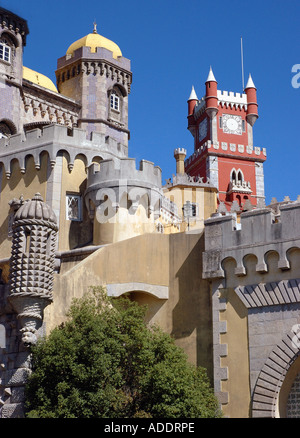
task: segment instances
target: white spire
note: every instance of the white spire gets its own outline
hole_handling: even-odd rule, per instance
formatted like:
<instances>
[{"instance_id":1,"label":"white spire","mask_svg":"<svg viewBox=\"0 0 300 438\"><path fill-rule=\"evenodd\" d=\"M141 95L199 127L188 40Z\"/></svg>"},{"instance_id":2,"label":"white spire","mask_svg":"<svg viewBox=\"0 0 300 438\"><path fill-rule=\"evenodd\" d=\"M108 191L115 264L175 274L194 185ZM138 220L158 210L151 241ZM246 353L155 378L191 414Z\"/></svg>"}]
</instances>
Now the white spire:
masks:
<instances>
[{"instance_id":1,"label":"white spire","mask_svg":"<svg viewBox=\"0 0 300 438\"><path fill-rule=\"evenodd\" d=\"M188 100L198 100L194 87L193 85L192 88L190 96Z\"/></svg>"},{"instance_id":2,"label":"white spire","mask_svg":"<svg viewBox=\"0 0 300 438\"><path fill-rule=\"evenodd\" d=\"M251 74L249 74L249 76L247 84L245 88L245 89L250 88L255 88L256 90L256 88L252 79Z\"/></svg>"},{"instance_id":3,"label":"white spire","mask_svg":"<svg viewBox=\"0 0 300 438\"><path fill-rule=\"evenodd\" d=\"M208 82L212 81L217 82L214 76L211 66L210 65L210 69L206 82Z\"/></svg>"}]
</instances>

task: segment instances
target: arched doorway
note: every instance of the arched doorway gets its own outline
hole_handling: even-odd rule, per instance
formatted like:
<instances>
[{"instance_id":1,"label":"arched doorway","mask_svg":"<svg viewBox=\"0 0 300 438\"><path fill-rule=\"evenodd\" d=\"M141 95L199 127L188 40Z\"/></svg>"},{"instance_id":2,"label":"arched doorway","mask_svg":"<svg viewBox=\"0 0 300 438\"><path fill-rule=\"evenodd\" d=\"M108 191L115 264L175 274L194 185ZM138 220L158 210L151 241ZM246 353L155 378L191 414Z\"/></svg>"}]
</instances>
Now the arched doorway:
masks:
<instances>
[{"instance_id":1,"label":"arched doorway","mask_svg":"<svg viewBox=\"0 0 300 438\"><path fill-rule=\"evenodd\" d=\"M281 418L300 418L300 357L299 355L291 366L288 371L283 382L279 395L278 404L278 416Z\"/></svg>"}]
</instances>

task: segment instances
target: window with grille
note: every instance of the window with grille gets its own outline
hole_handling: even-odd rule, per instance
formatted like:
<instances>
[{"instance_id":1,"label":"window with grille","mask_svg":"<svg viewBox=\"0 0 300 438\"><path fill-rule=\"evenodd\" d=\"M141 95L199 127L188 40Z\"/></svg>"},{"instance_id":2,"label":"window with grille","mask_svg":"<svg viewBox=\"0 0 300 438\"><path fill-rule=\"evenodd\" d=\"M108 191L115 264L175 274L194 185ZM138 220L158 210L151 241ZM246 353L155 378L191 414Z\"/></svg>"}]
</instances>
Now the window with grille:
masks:
<instances>
[{"instance_id":1,"label":"window with grille","mask_svg":"<svg viewBox=\"0 0 300 438\"><path fill-rule=\"evenodd\" d=\"M66 199L66 218L67 220L76 221L80 221L82 220L81 213L81 198L79 195L67 194Z\"/></svg>"},{"instance_id":2,"label":"window with grille","mask_svg":"<svg viewBox=\"0 0 300 438\"><path fill-rule=\"evenodd\" d=\"M0 60L3 60L7 62L10 62L11 53L11 49L6 39L2 39L4 40L0 41Z\"/></svg>"},{"instance_id":3,"label":"window with grille","mask_svg":"<svg viewBox=\"0 0 300 438\"><path fill-rule=\"evenodd\" d=\"M183 206L183 213L185 218L193 218L198 217L199 214L198 203L193 203L189 201L187 201Z\"/></svg>"},{"instance_id":4,"label":"window with grille","mask_svg":"<svg viewBox=\"0 0 300 438\"><path fill-rule=\"evenodd\" d=\"M114 92L112 92L110 98L110 107L115 110L118 111L120 110L120 99L118 95Z\"/></svg>"}]
</instances>

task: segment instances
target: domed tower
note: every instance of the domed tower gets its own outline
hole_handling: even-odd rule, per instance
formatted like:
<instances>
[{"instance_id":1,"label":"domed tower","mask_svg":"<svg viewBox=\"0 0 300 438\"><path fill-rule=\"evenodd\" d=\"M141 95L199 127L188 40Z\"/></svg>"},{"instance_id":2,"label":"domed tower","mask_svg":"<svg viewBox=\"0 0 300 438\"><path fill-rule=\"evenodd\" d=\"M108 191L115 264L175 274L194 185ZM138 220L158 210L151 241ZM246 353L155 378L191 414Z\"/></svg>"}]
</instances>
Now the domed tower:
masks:
<instances>
[{"instance_id":1,"label":"domed tower","mask_svg":"<svg viewBox=\"0 0 300 438\"><path fill-rule=\"evenodd\" d=\"M55 215L51 208L44 202L40 194L38 192L32 199L24 202L20 202L20 206L17 210L14 218L13 227L12 247L10 271L10 294L9 299L21 322L22 341L26 346L35 343L37 336L37 331L41 326L43 318L43 310L52 300L53 275L57 228L57 224Z\"/></svg>"},{"instance_id":2,"label":"domed tower","mask_svg":"<svg viewBox=\"0 0 300 438\"><path fill-rule=\"evenodd\" d=\"M78 122L78 127L87 130L87 135L94 131L107 135L123 145L128 146L129 133L128 128L128 98L132 77L129 60L123 57L120 48L112 41L98 34L95 24L93 32L74 42L67 50L66 55L58 60L58 67L56 72L57 86L60 93L75 100L82 106Z\"/></svg>"}]
</instances>

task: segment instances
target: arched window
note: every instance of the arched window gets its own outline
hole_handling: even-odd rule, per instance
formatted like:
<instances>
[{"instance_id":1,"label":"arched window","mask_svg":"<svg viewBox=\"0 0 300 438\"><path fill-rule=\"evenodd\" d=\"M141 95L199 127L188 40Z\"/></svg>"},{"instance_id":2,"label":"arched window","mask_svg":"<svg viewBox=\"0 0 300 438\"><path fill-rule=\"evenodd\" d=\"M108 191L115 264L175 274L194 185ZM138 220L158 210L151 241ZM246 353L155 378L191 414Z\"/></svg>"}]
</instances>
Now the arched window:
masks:
<instances>
[{"instance_id":1,"label":"arched window","mask_svg":"<svg viewBox=\"0 0 300 438\"><path fill-rule=\"evenodd\" d=\"M116 111L120 111L120 98L115 90L114 89L111 93L110 98L110 105L111 109L115 110Z\"/></svg>"},{"instance_id":2,"label":"arched window","mask_svg":"<svg viewBox=\"0 0 300 438\"><path fill-rule=\"evenodd\" d=\"M231 173L231 180L235 185L237 180L236 174L236 171L233 169Z\"/></svg>"},{"instance_id":3,"label":"arched window","mask_svg":"<svg viewBox=\"0 0 300 438\"><path fill-rule=\"evenodd\" d=\"M124 114L124 110L126 107L126 90L122 88L119 84L115 84L115 85L107 90L107 108L108 112L107 113L107 117L108 121L119 126L124 126L124 116L126 119L126 111Z\"/></svg>"},{"instance_id":4,"label":"arched window","mask_svg":"<svg viewBox=\"0 0 300 438\"><path fill-rule=\"evenodd\" d=\"M7 62L11 62L11 46L7 38L2 38L0 41L0 60L6 61Z\"/></svg>"},{"instance_id":5,"label":"arched window","mask_svg":"<svg viewBox=\"0 0 300 438\"><path fill-rule=\"evenodd\" d=\"M238 172L237 179L241 184L243 181L243 176L241 171L240 170Z\"/></svg>"},{"instance_id":6,"label":"arched window","mask_svg":"<svg viewBox=\"0 0 300 438\"><path fill-rule=\"evenodd\" d=\"M0 38L0 61L4 61L11 64L13 59L15 48L17 46L17 42L11 36L6 33L3 33Z\"/></svg>"},{"instance_id":7,"label":"arched window","mask_svg":"<svg viewBox=\"0 0 300 438\"><path fill-rule=\"evenodd\" d=\"M4 137L6 138L16 133L17 132L15 126L12 122L7 119L4 119L0 120L0 138Z\"/></svg>"}]
</instances>

